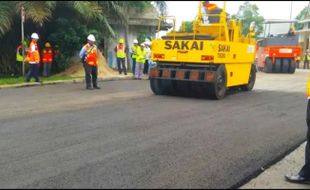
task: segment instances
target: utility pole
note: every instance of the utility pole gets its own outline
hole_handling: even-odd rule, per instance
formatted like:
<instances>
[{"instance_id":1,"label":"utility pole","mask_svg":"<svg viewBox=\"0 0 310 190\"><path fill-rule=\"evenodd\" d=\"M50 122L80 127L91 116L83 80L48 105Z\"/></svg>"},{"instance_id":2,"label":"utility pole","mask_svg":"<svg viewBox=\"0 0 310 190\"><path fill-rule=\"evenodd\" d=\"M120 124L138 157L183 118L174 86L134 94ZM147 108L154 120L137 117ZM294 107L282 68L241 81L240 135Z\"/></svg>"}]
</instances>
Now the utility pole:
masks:
<instances>
[{"instance_id":1,"label":"utility pole","mask_svg":"<svg viewBox=\"0 0 310 190\"><path fill-rule=\"evenodd\" d=\"M24 39L24 27L25 15L25 11L23 5L21 8L21 34L22 52L23 57L22 66L22 71L24 77L25 74L25 61L24 63L25 54Z\"/></svg>"},{"instance_id":2,"label":"utility pole","mask_svg":"<svg viewBox=\"0 0 310 190\"><path fill-rule=\"evenodd\" d=\"M293 1L291 1L291 5L290 16L290 21L292 18L292 9Z\"/></svg>"}]
</instances>

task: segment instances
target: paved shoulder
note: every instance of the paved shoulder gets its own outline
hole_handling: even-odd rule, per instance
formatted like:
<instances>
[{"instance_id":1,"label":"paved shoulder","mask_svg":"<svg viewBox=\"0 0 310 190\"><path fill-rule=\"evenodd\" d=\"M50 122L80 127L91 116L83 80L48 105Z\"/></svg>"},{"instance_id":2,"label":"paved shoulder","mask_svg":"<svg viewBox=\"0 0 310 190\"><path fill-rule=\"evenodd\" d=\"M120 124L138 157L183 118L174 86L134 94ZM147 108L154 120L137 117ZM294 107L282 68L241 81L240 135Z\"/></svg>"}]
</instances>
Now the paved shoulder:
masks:
<instances>
[{"instance_id":1,"label":"paved shoulder","mask_svg":"<svg viewBox=\"0 0 310 190\"><path fill-rule=\"evenodd\" d=\"M298 172L304 164L304 158L306 142L301 145L294 151L288 155L280 161L273 165L258 176L250 181L246 184L239 188L242 189L309 189L310 185L302 184L296 184L288 182L284 179L284 175L287 174L294 174L298 173Z\"/></svg>"}]
</instances>

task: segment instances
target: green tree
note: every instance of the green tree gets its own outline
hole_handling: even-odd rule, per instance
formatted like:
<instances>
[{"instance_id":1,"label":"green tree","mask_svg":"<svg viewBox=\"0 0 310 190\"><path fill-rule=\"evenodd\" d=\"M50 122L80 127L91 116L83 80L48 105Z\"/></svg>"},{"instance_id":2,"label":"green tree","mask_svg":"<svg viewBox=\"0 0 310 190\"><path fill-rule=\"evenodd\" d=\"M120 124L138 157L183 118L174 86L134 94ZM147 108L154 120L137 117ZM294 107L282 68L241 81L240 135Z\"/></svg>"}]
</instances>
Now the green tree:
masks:
<instances>
[{"instance_id":1,"label":"green tree","mask_svg":"<svg viewBox=\"0 0 310 190\"><path fill-rule=\"evenodd\" d=\"M5 52L0 55L0 72L9 72L11 64L15 62L15 49L20 40L20 13L21 7L25 8L26 15L25 30L25 37L30 39L30 34L35 31L40 34L39 48L45 40L49 40L55 44L59 45L59 50L63 53L62 58L62 68L67 67L67 60L72 56L80 49L81 44L85 43L87 34L91 33L95 34L97 41L100 41L102 37L110 37L115 38L116 36L112 26L108 23L108 18L116 20L120 20L124 27L127 46L128 46L128 13L131 8L135 9L137 14L153 5L160 9L160 11L165 11L166 6L164 1L153 2L149 1L4 1L0 3L0 51ZM1 46L1 44L10 44L7 46Z\"/></svg>"},{"instance_id":2,"label":"green tree","mask_svg":"<svg viewBox=\"0 0 310 190\"><path fill-rule=\"evenodd\" d=\"M232 18L239 19L242 21L242 27L243 25L242 33L243 35L247 35L249 31L250 24L254 21L256 26L256 30L255 32L256 36L260 35L263 31L263 25L264 19L263 17L259 15L258 10L259 10L257 6L258 5L252 4L248 1L245 1L245 2L243 5L239 6L239 9L236 15L232 15Z\"/></svg>"},{"instance_id":3,"label":"green tree","mask_svg":"<svg viewBox=\"0 0 310 190\"><path fill-rule=\"evenodd\" d=\"M309 5L303 8L301 12L297 15L295 19L299 21L306 19L308 17L310 17L310 3L309 1ZM303 24L301 23L295 23L295 28L296 30L300 30L303 29Z\"/></svg>"},{"instance_id":4,"label":"green tree","mask_svg":"<svg viewBox=\"0 0 310 190\"><path fill-rule=\"evenodd\" d=\"M159 12L160 14L160 16L164 16L167 15L168 9L167 5L165 1L154 1L153 3Z\"/></svg>"}]
</instances>

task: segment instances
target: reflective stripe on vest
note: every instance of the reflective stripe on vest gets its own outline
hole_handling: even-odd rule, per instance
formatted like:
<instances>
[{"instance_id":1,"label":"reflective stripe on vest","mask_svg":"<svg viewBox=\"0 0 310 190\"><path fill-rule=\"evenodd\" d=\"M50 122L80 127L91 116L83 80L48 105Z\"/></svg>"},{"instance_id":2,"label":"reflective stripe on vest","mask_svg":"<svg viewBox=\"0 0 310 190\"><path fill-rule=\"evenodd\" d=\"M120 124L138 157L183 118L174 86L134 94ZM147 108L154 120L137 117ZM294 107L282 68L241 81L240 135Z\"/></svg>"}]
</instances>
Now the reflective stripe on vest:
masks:
<instances>
[{"instance_id":1,"label":"reflective stripe on vest","mask_svg":"<svg viewBox=\"0 0 310 190\"><path fill-rule=\"evenodd\" d=\"M43 63L52 63L52 56L53 58L52 49L50 48L44 48L43 51L42 59Z\"/></svg>"},{"instance_id":2,"label":"reflective stripe on vest","mask_svg":"<svg viewBox=\"0 0 310 190\"><path fill-rule=\"evenodd\" d=\"M306 60L306 56L307 57L307 60L310 61L310 55L307 56L305 54L302 58L303 61Z\"/></svg>"},{"instance_id":3,"label":"reflective stripe on vest","mask_svg":"<svg viewBox=\"0 0 310 190\"><path fill-rule=\"evenodd\" d=\"M91 66L97 66L97 49L95 45L94 44L91 48L89 45L90 44L87 44L83 47L85 47L86 53L86 63Z\"/></svg>"},{"instance_id":4,"label":"reflective stripe on vest","mask_svg":"<svg viewBox=\"0 0 310 190\"><path fill-rule=\"evenodd\" d=\"M39 63L40 61L40 55L38 50L37 43L36 43L32 41L30 44L29 49L28 47L27 59L29 63ZM32 46L35 46L35 50L33 53L32 50Z\"/></svg>"},{"instance_id":5,"label":"reflective stripe on vest","mask_svg":"<svg viewBox=\"0 0 310 190\"><path fill-rule=\"evenodd\" d=\"M125 50L125 45L122 45L118 44L117 47L117 53L116 54L117 58L125 58L126 57Z\"/></svg>"}]
</instances>

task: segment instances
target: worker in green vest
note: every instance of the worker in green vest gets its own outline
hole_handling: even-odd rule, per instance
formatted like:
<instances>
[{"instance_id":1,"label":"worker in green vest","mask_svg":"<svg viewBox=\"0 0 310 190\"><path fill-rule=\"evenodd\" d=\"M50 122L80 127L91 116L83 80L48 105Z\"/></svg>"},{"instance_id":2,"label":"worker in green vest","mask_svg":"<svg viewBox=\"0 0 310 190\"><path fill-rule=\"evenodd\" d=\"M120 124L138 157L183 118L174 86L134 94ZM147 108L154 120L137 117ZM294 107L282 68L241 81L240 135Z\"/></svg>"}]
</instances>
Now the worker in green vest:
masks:
<instances>
[{"instance_id":1,"label":"worker in green vest","mask_svg":"<svg viewBox=\"0 0 310 190\"><path fill-rule=\"evenodd\" d=\"M115 50L117 61L117 63L119 74L122 74L123 71L126 76L127 74L127 72L125 62L127 49L125 45L124 39L122 38L120 38L116 47L115 46Z\"/></svg>"},{"instance_id":2,"label":"worker in green vest","mask_svg":"<svg viewBox=\"0 0 310 190\"><path fill-rule=\"evenodd\" d=\"M145 48L145 44L141 42L140 47L137 48L137 53L136 64L135 75L135 79L140 80L142 79L143 72L145 63L146 57L147 52Z\"/></svg>"},{"instance_id":3,"label":"worker in green vest","mask_svg":"<svg viewBox=\"0 0 310 190\"><path fill-rule=\"evenodd\" d=\"M303 69L307 69L305 68L309 69L310 54L309 48L308 50L307 48L306 52L302 58L302 60L304 63Z\"/></svg>"},{"instance_id":4,"label":"worker in green vest","mask_svg":"<svg viewBox=\"0 0 310 190\"><path fill-rule=\"evenodd\" d=\"M137 56L138 40L135 39L133 42L133 47L132 45L131 50L132 66L132 70L134 76L135 74L136 58Z\"/></svg>"},{"instance_id":5,"label":"worker in green vest","mask_svg":"<svg viewBox=\"0 0 310 190\"><path fill-rule=\"evenodd\" d=\"M14 74L15 76L20 75L22 74L23 60L24 60L23 53L23 48L22 44L19 44L19 45L16 50L16 64L14 66Z\"/></svg>"}]
</instances>

